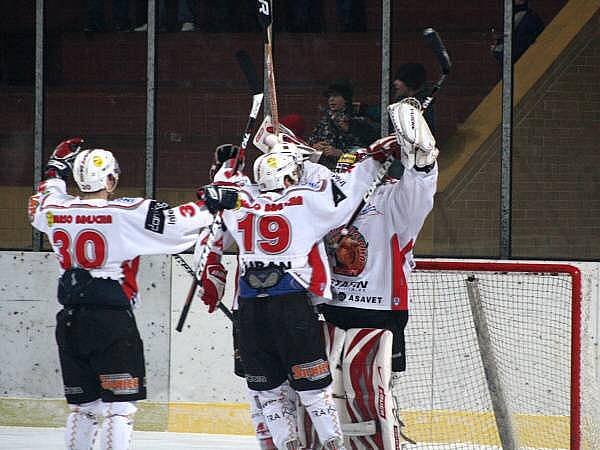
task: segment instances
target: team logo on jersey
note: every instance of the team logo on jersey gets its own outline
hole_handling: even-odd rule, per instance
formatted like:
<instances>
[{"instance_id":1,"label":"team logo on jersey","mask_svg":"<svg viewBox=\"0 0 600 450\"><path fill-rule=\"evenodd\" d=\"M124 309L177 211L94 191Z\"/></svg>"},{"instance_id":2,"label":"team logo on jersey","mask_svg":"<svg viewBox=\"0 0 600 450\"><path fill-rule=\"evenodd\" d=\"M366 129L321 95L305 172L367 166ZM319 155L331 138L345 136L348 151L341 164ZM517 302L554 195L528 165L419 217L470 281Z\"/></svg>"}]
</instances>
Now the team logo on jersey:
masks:
<instances>
[{"instance_id":1,"label":"team logo on jersey","mask_svg":"<svg viewBox=\"0 0 600 450\"><path fill-rule=\"evenodd\" d=\"M145 228L150 231L161 234L164 232L165 220L165 210L169 208L169 205L166 203L159 203L154 200L150 202L146 218L145 224Z\"/></svg>"},{"instance_id":2,"label":"team logo on jersey","mask_svg":"<svg viewBox=\"0 0 600 450\"><path fill-rule=\"evenodd\" d=\"M95 167L102 167L104 163L103 158L97 155L93 157L92 161Z\"/></svg>"},{"instance_id":3,"label":"team logo on jersey","mask_svg":"<svg viewBox=\"0 0 600 450\"><path fill-rule=\"evenodd\" d=\"M332 231L327 235L325 240L328 251L334 262L334 273L347 276L357 276L361 274L365 267L368 256L368 244L363 236L356 227L351 226L345 236L341 237L341 227Z\"/></svg>"},{"instance_id":4,"label":"team logo on jersey","mask_svg":"<svg viewBox=\"0 0 600 450\"><path fill-rule=\"evenodd\" d=\"M337 207L339 203L346 199L347 197L336 184L336 183L332 181L332 188L333 200L335 207Z\"/></svg>"}]
</instances>

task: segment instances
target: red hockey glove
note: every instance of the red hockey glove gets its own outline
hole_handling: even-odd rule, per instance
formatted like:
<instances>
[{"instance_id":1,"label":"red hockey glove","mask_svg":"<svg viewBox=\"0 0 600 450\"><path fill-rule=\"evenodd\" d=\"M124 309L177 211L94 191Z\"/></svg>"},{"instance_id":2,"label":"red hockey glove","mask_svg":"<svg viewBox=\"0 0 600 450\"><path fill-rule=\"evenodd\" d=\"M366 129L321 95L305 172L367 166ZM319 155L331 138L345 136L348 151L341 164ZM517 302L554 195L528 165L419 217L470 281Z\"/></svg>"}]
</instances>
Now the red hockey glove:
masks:
<instances>
[{"instance_id":1,"label":"red hockey glove","mask_svg":"<svg viewBox=\"0 0 600 450\"><path fill-rule=\"evenodd\" d=\"M72 174L72 166L76 156L81 151L84 140L82 138L76 137L61 142L54 150L45 168L45 178L60 178L65 180Z\"/></svg>"},{"instance_id":2,"label":"red hockey glove","mask_svg":"<svg viewBox=\"0 0 600 450\"><path fill-rule=\"evenodd\" d=\"M209 307L208 312L211 313L215 311L224 294L227 272L223 266L217 259L217 257L213 258L210 257L215 254L211 254L206 267L202 275L202 287L200 291L201 300ZM209 262L213 259L214 262Z\"/></svg>"},{"instance_id":3,"label":"red hockey glove","mask_svg":"<svg viewBox=\"0 0 600 450\"><path fill-rule=\"evenodd\" d=\"M401 154L401 149L399 145L395 136L391 135L377 140L368 146L366 150L367 154L371 156L378 161L382 162L387 159L388 155L392 154L395 159L399 159Z\"/></svg>"}]
</instances>

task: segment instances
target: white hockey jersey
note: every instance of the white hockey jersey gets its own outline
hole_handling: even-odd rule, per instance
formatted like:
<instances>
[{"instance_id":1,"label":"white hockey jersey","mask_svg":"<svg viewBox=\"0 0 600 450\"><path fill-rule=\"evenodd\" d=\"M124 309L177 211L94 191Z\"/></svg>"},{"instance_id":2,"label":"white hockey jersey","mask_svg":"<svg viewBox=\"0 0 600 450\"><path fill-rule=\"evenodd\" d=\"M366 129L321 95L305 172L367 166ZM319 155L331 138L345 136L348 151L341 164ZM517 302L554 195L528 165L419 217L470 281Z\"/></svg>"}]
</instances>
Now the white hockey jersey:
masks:
<instances>
[{"instance_id":1,"label":"white hockey jersey","mask_svg":"<svg viewBox=\"0 0 600 450\"><path fill-rule=\"evenodd\" d=\"M408 301L407 276L414 266L412 249L418 234L427 216L432 209L437 182L438 170L437 165L428 173L406 170L400 180L391 179L379 187L369 202L361 211L347 235L333 252L331 259L334 263L332 278L332 286L336 294L331 304L337 306L382 310L408 310ZM326 237L327 247L332 248L329 244L338 242L340 235L339 230L334 230Z\"/></svg>"},{"instance_id":2,"label":"white hockey jersey","mask_svg":"<svg viewBox=\"0 0 600 450\"><path fill-rule=\"evenodd\" d=\"M321 241L328 231L345 223L359 204L363 194L371 184L380 164L369 158L356 166L353 172L344 177L324 172L318 167L310 168L322 173L327 179L292 186L280 192L259 193L254 186L241 187L241 209L223 211L223 217L227 230L237 243L239 250L240 276L243 276L248 268L279 267L292 276L299 285L313 294L331 299L330 272L325 250Z\"/></svg>"},{"instance_id":3,"label":"white hockey jersey","mask_svg":"<svg viewBox=\"0 0 600 450\"><path fill-rule=\"evenodd\" d=\"M247 176L240 172L235 172L230 168L231 164L223 164L220 170L215 174L214 183L232 183L244 188L247 192L251 192L253 196L259 196L260 192L257 185L253 184ZM299 184L315 187L320 186L320 181L331 178L332 172L324 166L309 161L305 161L304 166ZM219 230L213 239L213 245L210 250L220 256L223 252L232 246L235 242L232 235ZM196 243L194 251L193 264L196 271L198 268L203 247L207 242L209 234L209 226L201 231ZM232 309L237 309L237 304L238 286L237 282L239 275L239 258L235 276L236 284L234 291ZM322 240L319 244L319 254L325 254L325 249ZM327 287L324 291L329 292L331 288ZM319 303L318 299L315 303Z\"/></svg>"},{"instance_id":4,"label":"white hockey jersey","mask_svg":"<svg viewBox=\"0 0 600 450\"><path fill-rule=\"evenodd\" d=\"M121 198L113 200L92 199L86 200L67 194L65 182L60 179L49 179L41 184L43 191L31 197L29 207L30 221L35 228L46 234L59 261L61 274L68 269L77 267L87 269L93 277L120 280L130 299L136 292L127 292L126 287L136 286L137 257L142 255L179 253L194 245L199 229L211 224L212 216L203 205L195 203L188 203L172 208L166 204L143 198Z\"/></svg>"}]
</instances>

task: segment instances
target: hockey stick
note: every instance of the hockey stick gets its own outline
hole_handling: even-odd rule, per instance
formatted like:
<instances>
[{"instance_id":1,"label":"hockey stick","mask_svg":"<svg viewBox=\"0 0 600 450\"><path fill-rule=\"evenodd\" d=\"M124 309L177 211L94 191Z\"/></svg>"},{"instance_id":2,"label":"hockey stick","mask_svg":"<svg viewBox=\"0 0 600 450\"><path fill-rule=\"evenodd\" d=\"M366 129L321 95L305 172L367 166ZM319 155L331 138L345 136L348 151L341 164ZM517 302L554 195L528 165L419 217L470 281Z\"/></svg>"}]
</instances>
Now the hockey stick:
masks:
<instances>
[{"instance_id":1,"label":"hockey stick","mask_svg":"<svg viewBox=\"0 0 600 450\"><path fill-rule=\"evenodd\" d=\"M192 268L179 254L173 256L176 261L188 274L194 278L194 285L196 286L198 285L197 274ZM221 302L219 302L218 307L229 319L233 321L233 316L231 311Z\"/></svg>"},{"instance_id":2,"label":"hockey stick","mask_svg":"<svg viewBox=\"0 0 600 450\"><path fill-rule=\"evenodd\" d=\"M430 105L433 100L435 95L446 79L450 71L451 63L448 53L439 35L433 28L427 28L423 31L423 35L427 44L431 47L439 63L441 71L441 75L438 81L434 85L430 94L423 103L422 108L424 111Z\"/></svg>"},{"instance_id":3,"label":"hockey stick","mask_svg":"<svg viewBox=\"0 0 600 450\"><path fill-rule=\"evenodd\" d=\"M214 244L216 239L217 232L222 226L222 218L220 213L217 213L210 227L207 241L203 247L198 267L191 285L180 315L176 328L177 332L181 332L188 314L196 289L201 282L201 277L206 265L210 251ZM240 148L236 157L235 166L236 170L240 164L255 127L256 121L264 95L260 92L253 95L252 105L248 120L244 131ZM252 82L248 71L251 70L251 66L244 66L241 61L240 57L238 57L243 70L247 77L250 85ZM227 315L225 311L219 302L219 308ZM249 58L243 60L252 63ZM254 76L255 81L257 76Z\"/></svg>"},{"instance_id":4,"label":"hockey stick","mask_svg":"<svg viewBox=\"0 0 600 450\"><path fill-rule=\"evenodd\" d=\"M427 44L431 47L440 65L441 75L437 82L434 85L430 94L422 104L422 111L425 111L431 104L435 96L445 81L450 71L451 65L449 55L438 33L433 28L428 28L423 31L423 35ZM376 175L375 179L369 188L364 194L360 204L355 210L347 223L342 228L340 234L340 238L336 245L339 245L344 236L348 234L350 228L364 207L374 194L377 188L381 183L385 177L395 158L391 153L382 164Z\"/></svg>"},{"instance_id":5,"label":"hockey stick","mask_svg":"<svg viewBox=\"0 0 600 450\"><path fill-rule=\"evenodd\" d=\"M268 92L272 119L273 123L274 133L277 137L279 133L279 122L278 109L275 85L275 81L274 66L272 50L272 24L273 20L272 11L272 4L270 0L258 0L258 15L259 21L265 33L264 50L267 72Z\"/></svg>"}]
</instances>

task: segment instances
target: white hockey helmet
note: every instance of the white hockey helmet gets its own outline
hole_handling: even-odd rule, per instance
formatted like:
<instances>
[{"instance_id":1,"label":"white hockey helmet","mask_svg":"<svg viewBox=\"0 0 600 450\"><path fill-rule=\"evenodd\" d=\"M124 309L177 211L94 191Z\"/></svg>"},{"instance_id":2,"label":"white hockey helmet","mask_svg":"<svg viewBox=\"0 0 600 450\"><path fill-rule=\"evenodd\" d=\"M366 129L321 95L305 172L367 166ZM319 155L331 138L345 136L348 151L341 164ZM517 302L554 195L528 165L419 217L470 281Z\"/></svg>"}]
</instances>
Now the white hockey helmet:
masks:
<instances>
[{"instance_id":1,"label":"white hockey helmet","mask_svg":"<svg viewBox=\"0 0 600 450\"><path fill-rule=\"evenodd\" d=\"M73 164L73 176L79 188L82 192L96 192L105 189L110 192L114 190L119 177L120 171L118 163L111 152L103 149L87 149L78 154ZM109 176L113 176L114 184L109 188L107 181Z\"/></svg>"},{"instance_id":2,"label":"white hockey helmet","mask_svg":"<svg viewBox=\"0 0 600 450\"><path fill-rule=\"evenodd\" d=\"M300 172L296 156L290 153L271 152L260 156L255 160L253 169L255 182L258 184L259 190L264 192L268 191L277 190L285 188L285 180L286 176L290 178L291 183L294 184L298 182L300 178Z\"/></svg>"},{"instance_id":3,"label":"white hockey helmet","mask_svg":"<svg viewBox=\"0 0 600 450\"><path fill-rule=\"evenodd\" d=\"M293 157L298 164L303 164L303 156L300 150L296 144L287 142L277 142L271 149L269 153L273 154L276 153L283 154L287 154Z\"/></svg>"}]
</instances>

